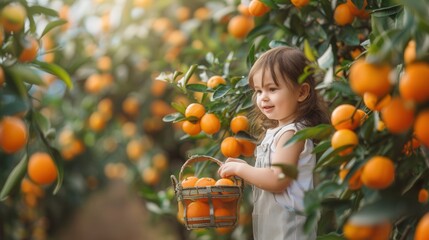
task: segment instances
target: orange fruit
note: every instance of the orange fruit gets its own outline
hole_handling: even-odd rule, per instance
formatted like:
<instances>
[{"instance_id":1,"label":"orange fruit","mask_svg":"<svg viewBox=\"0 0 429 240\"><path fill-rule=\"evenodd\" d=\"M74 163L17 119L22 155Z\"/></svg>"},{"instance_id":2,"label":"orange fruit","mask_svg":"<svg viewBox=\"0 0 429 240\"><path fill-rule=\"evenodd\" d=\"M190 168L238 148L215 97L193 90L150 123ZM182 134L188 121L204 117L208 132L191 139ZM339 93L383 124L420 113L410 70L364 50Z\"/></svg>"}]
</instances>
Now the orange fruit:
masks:
<instances>
[{"instance_id":1,"label":"orange fruit","mask_svg":"<svg viewBox=\"0 0 429 240\"><path fill-rule=\"evenodd\" d=\"M392 160L386 157L382 156L374 156L364 165L363 170L361 177L363 184L369 188L374 189L383 189L389 187L393 182L395 178L395 166Z\"/></svg>"},{"instance_id":2,"label":"orange fruit","mask_svg":"<svg viewBox=\"0 0 429 240\"><path fill-rule=\"evenodd\" d=\"M220 84L224 85L226 84L226 80L223 77L215 75L216 76L212 76L207 82L207 87L212 88L210 89L214 89L217 88Z\"/></svg>"},{"instance_id":3,"label":"orange fruit","mask_svg":"<svg viewBox=\"0 0 429 240\"><path fill-rule=\"evenodd\" d=\"M24 26L25 21L27 17L27 13L25 8L20 4L17 3L17 2L13 2L9 4L5 6L4 6L0 14L1 18L1 24L6 32L17 32L22 30Z\"/></svg>"},{"instance_id":4,"label":"orange fruit","mask_svg":"<svg viewBox=\"0 0 429 240\"><path fill-rule=\"evenodd\" d=\"M350 9L346 3L342 3L337 6L334 12L334 19L337 25L344 26L352 23L354 19L354 15L352 13Z\"/></svg>"},{"instance_id":5,"label":"orange fruit","mask_svg":"<svg viewBox=\"0 0 429 240\"><path fill-rule=\"evenodd\" d=\"M134 0L133 3L135 7L143 8L147 8L153 5L153 0Z\"/></svg>"},{"instance_id":6,"label":"orange fruit","mask_svg":"<svg viewBox=\"0 0 429 240\"><path fill-rule=\"evenodd\" d=\"M44 194L44 192L42 188L38 185L33 182L27 178L24 178L21 183L21 192L25 194L30 194L34 195L38 197L42 197Z\"/></svg>"},{"instance_id":7,"label":"orange fruit","mask_svg":"<svg viewBox=\"0 0 429 240\"><path fill-rule=\"evenodd\" d=\"M200 178L196 181L194 186L197 187L201 187L214 186L216 184L216 180L212 179L214 178L207 177L204 177Z\"/></svg>"},{"instance_id":8,"label":"orange fruit","mask_svg":"<svg viewBox=\"0 0 429 240\"><path fill-rule=\"evenodd\" d=\"M307 4L311 1L309 0L291 0L291 2L295 7L300 8L305 7L303 6L309 5Z\"/></svg>"},{"instance_id":9,"label":"orange fruit","mask_svg":"<svg viewBox=\"0 0 429 240\"><path fill-rule=\"evenodd\" d=\"M254 152L256 147L256 144L250 141L245 139L241 139L237 138L237 140L239 143L241 147L241 154L246 157L249 157L254 156Z\"/></svg>"},{"instance_id":10,"label":"orange fruit","mask_svg":"<svg viewBox=\"0 0 429 240\"><path fill-rule=\"evenodd\" d=\"M151 90L151 94L154 96L159 97L163 96L168 86L168 82L159 80L154 80L153 82L152 80Z\"/></svg>"},{"instance_id":11,"label":"orange fruit","mask_svg":"<svg viewBox=\"0 0 429 240\"><path fill-rule=\"evenodd\" d=\"M26 40L27 40L19 56L18 60L21 62L30 62L36 59L39 48L39 44L37 40L35 38L27 36Z\"/></svg>"},{"instance_id":12,"label":"orange fruit","mask_svg":"<svg viewBox=\"0 0 429 240\"><path fill-rule=\"evenodd\" d=\"M176 18L181 22L183 22L189 19L191 15L191 11L190 8L183 6L181 6L177 8L175 12Z\"/></svg>"},{"instance_id":13,"label":"orange fruit","mask_svg":"<svg viewBox=\"0 0 429 240\"><path fill-rule=\"evenodd\" d=\"M127 114L131 116L136 116L138 113L140 108L140 104L139 99L136 98L138 97L130 96L123 101L122 106L123 111Z\"/></svg>"},{"instance_id":14,"label":"orange fruit","mask_svg":"<svg viewBox=\"0 0 429 240\"><path fill-rule=\"evenodd\" d=\"M134 161L139 159L144 153L144 151L142 143L139 139L133 139L129 141L126 147L126 152L129 159Z\"/></svg>"},{"instance_id":15,"label":"orange fruit","mask_svg":"<svg viewBox=\"0 0 429 240\"><path fill-rule=\"evenodd\" d=\"M414 235L414 240L427 240L429 235L429 213L426 213L419 221L416 227L416 228Z\"/></svg>"},{"instance_id":16,"label":"orange fruit","mask_svg":"<svg viewBox=\"0 0 429 240\"><path fill-rule=\"evenodd\" d=\"M248 6L249 13L253 16L259 17L264 15L271 10L271 9L262 2L258 0L251 0L250 4L249 2L249 8Z\"/></svg>"},{"instance_id":17,"label":"orange fruit","mask_svg":"<svg viewBox=\"0 0 429 240\"><path fill-rule=\"evenodd\" d=\"M194 176L189 176L184 179L183 179L181 183L183 188L188 188L195 187L195 183L197 182L199 178Z\"/></svg>"},{"instance_id":18,"label":"orange fruit","mask_svg":"<svg viewBox=\"0 0 429 240\"><path fill-rule=\"evenodd\" d=\"M361 109L357 109L357 112L356 113L359 117L360 121L360 125L361 125L365 122L368 117L368 116L365 111L364 111Z\"/></svg>"},{"instance_id":19,"label":"orange fruit","mask_svg":"<svg viewBox=\"0 0 429 240\"><path fill-rule=\"evenodd\" d=\"M242 115L240 115L233 118L230 123L230 127L233 133L237 133L240 131L248 131L249 127L249 121L247 117Z\"/></svg>"},{"instance_id":20,"label":"orange fruit","mask_svg":"<svg viewBox=\"0 0 429 240\"><path fill-rule=\"evenodd\" d=\"M429 119L429 109L427 109L422 111L417 115L416 120L414 124L414 130L416 138L424 145L429 148L429 123L428 125Z\"/></svg>"},{"instance_id":21,"label":"orange fruit","mask_svg":"<svg viewBox=\"0 0 429 240\"><path fill-rule=\"evenodd\" d=\"M189 121L185 120L182 124L182 130L189 135L192 136L199 134L201 132L201 128L200 123L199 121L194 123L194 122Z\"/></svg>"},{"instance_id":22,"label":"orange fruit","mask_svg":"<svg viewBox=\"0 0 429 240\"><path fill-rule=\"evenodd\" d=\"M226 219L222 219L222 217L233 217L234 215L229 209L225 208L217 208L219 209L215 209L214 214L215 218L215 222L217 223L222 222L230 222L233 220Z\"/></svg>"},{"instance_id":23,"label":"orange fruit","mask_svg":"<svg viewBox=\"0 0 429 240\"><path fill-rule=\"evenodd\" d=\"M427 77L429 74L429 63L417 62L406 66L404 73L401 78L399 84L399 88L400 94L404 99L414 101L418 103L422 103L429 100L429 84L427 84Z\"/></svg>"},{"instance_id":24,"label":"orange fruit","mask_svg":"<svg viewBox=\"0 0 429 240\"><path fill-rule=\"evenodd\" d=\"M211 10L209 8L205 7L198 7L194 12L194 18L200 20L200 21L204 21L210 18L211 14Z\"/></svg>"},{"instance_id":25,"label":"orange fruit","mask_svg":"<svg viewBox=\"0 0 429 240\"><path fill-rule=\"evenodd\" d=\"M12 116L5 116L0 122L0 146L4 152L9 154L14 153L23 148L26 144L28 140L28 131L24 121L21 118Z\"/></svg>"},{"instance_id":26,"label":"orange fruit","mask_svg":"<svg viewBox=\"0 0 429 240\"><path fill-rule=\"evenodd\" d=\"M389 103L391 99L391 95L389 94L380 99L374 94L370 93L371 92L366 92L365 94L364 92L363 98L364 104L371 110L375 111L379 111Z\"/></svg>"},{"instance_id":27,"label":"orange fruit","mask_svg":"<svg viewBox=\"0 0 429 240\"><path fill-rule=\"evenodd\" d=\"M389 93L391 86L390 82L389 77L391 70L390 65L377 65L366 62L364 59L359 59L351 66L350 70L349 81L351 89L357 94L362 96L364 93L369 92L377 96L378 97L382 97Z\"/></svg>"},{"instance_id":28,"label":"orange fruit","mask_svg":"<svg viewBox=\"0 0 429 240\"><path fill-rule=\"evenodd\" d=\"M249 7L244 4L240 3L237 7L238 12L242 15L245 16L251 16L249 11Z\"/></svg>"},{"instance_id":29,"label":"orange fruit","mask_svg":"<svg viewBox=\"0 0 429 240\"><path fill-rule=\"evenodd\" d=\"M44 152L37 152L30 155L27 171L27 173L31 180L38 184L50 184L54 182L57 178L57 169L55 164L53 160L49 154Z\"/></svg>"},{"instance_id":30,"label":"orange fruit","mask_svg":"<svg viewBox=\"0 0 429 240\"><path fill-rule=\"evenodd\" d=\"M208 134L213 134L217 133L220 129L221 127L221 123L219 119L215 114L211 113L207 113L201 118L200 122L201 130Z\"/></svg>"},{"instance_id":31,"label":"orange fruit","mask_svg":"<svg viewBox=\"0 0 429 240\"><path fill-rule=\"evenodd\" d=\"M89 128L93 130L95 132L99 132L105 128L106 124L106 120L104 115L98 112L93 112L90 116L88 120Z\"/></svg>"},{"instance_id":32,"label":"orange fruit","mask_svg":"<svg viewBox=\"0 0 429 240\"><path fill-rule=\"evenodd\" d=\"M358 127L360 124L362 116L361 115L357 113L357 110L355 106L348 104L341 104L335 108L331 114L331 123L334 127L334 128L338 130L343 129L347 129L352 130Z\"/></svg>"},{"instance_id":33,"label":"orange fruit","mask_svg":"<svg viewBox=\"0 0 429 240\"><path fill-rule=\"evenodd\" d=\"M185 110L185 117L187 118L194 117L199 119L204 115L206 111L205 112L205 107L201 104L197 103L193 103L189 105L188 105L186 109Z\"/></svg>"},{"instance_id":34,"label":"orange fruit","mask_svg":"<svg viewBox=\"0 0 429 240\"><path fill-rule=\"evenodd\" d=\"M351 14L353 14L355 16L359 16L363 14L362 11L365 11L365 9L367 5L367 0L364 0L362 8L358 8L352 1L353 0L347 0L346 5L347 3L347 5L350 9Z\"/></svg>"},{"instance_id":35,"label":"orange fruit","mask_svg":"<svg viewBox=\"0 0 429 240\"><path fill-rule=\"evenodd\" d=\"M227 30L228 28L228 33L232 36L236 38L241 39L247 36L248 33L254 28L255 24L253 19L254 18L241 15L237 15L237 16L232 17L228 23Z\"/></svg>"},{"instance_id":36,"label":"orange fruit","mask_svg":"<svg viewBox=\"0 0 429 240\"><path fill-rule=\"evenodd\" d=\"M221 178L216 181L215 186L234 186L236 185L233 180L226 178ZM221 198L219 199L223 202L230 202L236 199L237 198ZM228 194L232 194L229 192L223 192L221 194L223 195Z\"/></svg>"},{"instance_id":37,"label":"orange fruit","mask_svg":"<svg viewBox=\"0 0 429 240\"><path fill-rule=\"evenodd\" d=\"M361 178L362 168L356 170L354 174L349 179L348 184L348 188L352 190L356 190L361 188L362 184ZM339 176L341 180L344 180L349 172L349 170L350 169L346 168L346 163L343 163L340 168Z\"/></svg>"},{"instance_id":38,"label":"orange fruit","mask_svg":"<svg viewBox=\"0 0 429 240\"><path fill-rule=\"evenodd\" d=\"M343 230L344 236L346 239L355 240L364 240L371 239L372 233L373 235L373 230L371 226L363 225L358 225L348 222L343 226Z\"/></svg>"},{"instance_id":39,"label":"orange fruit","mask_svg":"<svg viewBox=\"0 0 429 240\"><path fill-rule=\"evenodd\" d=\"M195 202L191 202L187 207L186 212L187 224L207 223L211 220L209 220L210 214L210 208L208 204L200 201L193 201ZM200 220L195 220L192 218L206 218L208 219Z\"/></svg>"},{"instance_id":40,"label":"orange fruit","mask_svg":"<svg viewBox=\"0 0 429 240\"><path fill-rule=\"evenodd\" d=\"M410 40L405 48L404 53L404 62L405 64L409 64L414 61L416 60L416 44L415 40Z\"/></svg>"},{"instance_id":41,"label":"orange fruit","mask_svg":"<svg viewBox=\"0 0 429 240\"><path fill-rule=\"evenodd\" d=\"M241 155L241 147L239 143L236 138L232 137L228 137L224 139L221 144L221 150L222 154L226 157L230 157L235 158Z\"/></svg>"},{"instance_id":42,"label":"orange fruit","mask_svg":"<svg viewBox=\"0 0 429 240\"><path fill-rule=\"evenodd\" d=\"M331 145L333 149L337 149L344 146L349 145L351 146L347 148L339 152L339 156L344 156L350 154L358 143L359 142L358 137L355 132L352 131L348 129L341 129L336 131L333 135L331 139Z\"/></svg>"},{"instance_id":43,"label":"orange fruit","mask_svg":"<svg viewBox=\"0 0 429 240\"><path fill-rule=\"evenodd\" d=\"M404 132L408 130L412 126L414 119L414 107L412 103L407 102L400 98L395 97L383 108L381 112L381 116L386 127L391 133L399 134Z\"/></svg>"},{"instance_id":44,"label":"orange fruit","mask_svg":"<svg viewBox=\"0 0 429 240\"><path fill-rule=\"evenodd\" d=\"M421 203L425 203L427 202L429 198L429 194L428 190L427 190L423 188L423 189L420 190L418 196L418 201Z\"/></svg>"},{"instance_id":45,"label":"orange fruit","mask_svg":"<svg viewBox=\"0 0 429 240\"><path fill-rule=\"evenodd\" d=\"M141 175L143 182L147 184L152 186L156 185L159 181L160 179L160 175L158 170L152 167L148 167L144 169Z\"/></svg>"}]
</instances>

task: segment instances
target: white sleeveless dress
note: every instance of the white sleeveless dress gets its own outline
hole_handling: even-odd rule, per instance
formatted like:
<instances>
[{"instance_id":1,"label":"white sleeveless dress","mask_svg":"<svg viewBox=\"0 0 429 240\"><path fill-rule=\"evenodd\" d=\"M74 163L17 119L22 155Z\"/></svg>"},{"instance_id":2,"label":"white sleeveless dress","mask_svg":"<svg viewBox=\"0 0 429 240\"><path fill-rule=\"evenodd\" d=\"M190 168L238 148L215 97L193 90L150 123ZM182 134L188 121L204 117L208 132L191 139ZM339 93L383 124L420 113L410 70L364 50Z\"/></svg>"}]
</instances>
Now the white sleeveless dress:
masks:
<instances>
[{"instance_id":1,"label":"white sleeveless dress","mask_svg":"<svg viewBox=\"0 0 429 240\"><path fill-rule=\"evenodd\" d=\"M316 163L316 159L315 155L311 153L313 149L313 143L310 139L306 139L304 148L299 157L298 166L298 177L283 193L274 193L257 188L253 185L253 195L254 207L252 215L253 223L254 240L312 240L316 239L316 228L312 229L308 234L303 233L303 228L306 218L302 214L304 208L303 204L304 192L313 188L313 170ZM256 150L256 161L255 166L261 168L267 168L271 166L271 155L275 152L275 147L281 135L287 131L296 131L300 130L300 125L290 124L267 130L266 134L263 140Z\"/></svg>"}]
</instances>

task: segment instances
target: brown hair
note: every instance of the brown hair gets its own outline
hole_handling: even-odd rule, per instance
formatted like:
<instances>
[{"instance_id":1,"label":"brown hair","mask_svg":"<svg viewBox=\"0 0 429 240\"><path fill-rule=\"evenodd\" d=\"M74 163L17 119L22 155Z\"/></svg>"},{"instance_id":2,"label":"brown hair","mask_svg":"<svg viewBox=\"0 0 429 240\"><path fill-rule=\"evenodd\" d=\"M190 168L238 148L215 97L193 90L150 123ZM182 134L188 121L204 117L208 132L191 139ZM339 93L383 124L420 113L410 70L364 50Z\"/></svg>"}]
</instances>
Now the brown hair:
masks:
<instances>
[{"instance_id":1,"label":"brown hair","mask_svg":"<svg viewBox=\"0 0 429 240\"><path fill-rule=\"evenodd\" d=\"M248 79L250 87L254 89L254 76L259 70L264 69L263 75L265 71L270 71L272 77L275 84L279 86L279 81L285 81L288 87L295 88L299 86L298 80L304 72L306 67L310 63L303 53L299 49L283 46L273 48L261 55L252 67L249 73ZM307 83L310 87L309 95L304 101L299 103L295 123L299 122L308 127L316 126L316 125L324 123L329 123L329 116L327 106L316 90L316 82L312 74L309 74L302 83ZM268 128L276 127L278 122L266 118L256 106L251 114L251 118L253 119L252 129L255 135L260 135ZM253 98L255 101L255 94Z\"/></svg>"}]
</instances>

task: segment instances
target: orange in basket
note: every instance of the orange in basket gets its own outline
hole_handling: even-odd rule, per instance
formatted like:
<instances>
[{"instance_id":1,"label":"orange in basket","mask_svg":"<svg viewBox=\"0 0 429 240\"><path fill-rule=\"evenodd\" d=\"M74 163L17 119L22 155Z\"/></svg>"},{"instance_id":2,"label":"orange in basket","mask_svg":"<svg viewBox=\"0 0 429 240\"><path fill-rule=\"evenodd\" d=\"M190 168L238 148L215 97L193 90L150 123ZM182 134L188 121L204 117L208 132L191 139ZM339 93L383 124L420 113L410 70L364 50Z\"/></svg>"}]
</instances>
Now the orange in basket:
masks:
<instances>
[{"instance_id":1,"label":"orange in basket","mask_svg":"<svg viewBox=\"0 0 429 240\"><path fill-rule=\"evenodd\" d=\"M179 182L173 174L171 177L172 183L174 188L177 200L182 205L178 210L178 218L180 222L183 222L187 229L206 228L215 228L221 232L231 231L237 223L237 219L239 206L239 201L242 195L243 187L243 182L240 178L236 177L230 179L224 178L218 180L208 177L203 177L199 178L195 176L190 176L183 179L182 173L186 167L193 163L207 161L214 162L220 166L224 163L214 158L200 155L201 156L194 156L187 160L182 167L179 173Z\"/></svg>"}]
</instances>

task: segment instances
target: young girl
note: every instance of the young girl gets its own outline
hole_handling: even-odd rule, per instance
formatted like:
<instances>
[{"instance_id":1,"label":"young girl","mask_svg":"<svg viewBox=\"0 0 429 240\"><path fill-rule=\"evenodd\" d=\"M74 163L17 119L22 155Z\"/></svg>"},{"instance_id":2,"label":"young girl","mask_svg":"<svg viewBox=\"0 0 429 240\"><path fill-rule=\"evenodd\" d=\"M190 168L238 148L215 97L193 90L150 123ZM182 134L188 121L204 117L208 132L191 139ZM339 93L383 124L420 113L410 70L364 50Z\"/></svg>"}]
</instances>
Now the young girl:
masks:
<instances>
[{"instance_id":1,"label":"young girl","mask_svg":"<svg viewBox=\"0 0 429 240\"><path fill-rule=\"evenodd\" d=\"M219 169L219 175L223 177L238 176L253 186L253 193L254 209L252 214L254 239L259 240L305 240L316 239L316 227L307 234L303 232L305 217L302 213L304 192L313 188L313 171L316 161L315 156L312 152L314 143L309 139L285 146L284 145L295 133L303 128L329 122L329 117L325 106L315 90L315 81L312 76L307 77L303 83L299 84L298 80L308 63L307 59L301 51L288 47L276 47L266 52L256 61L249 74L249 84L254 90L255 109L262 120L261 128L265 133L263 140L258 146L256 152L256 162L254 167L243 160L229 157ZM296 180L284 176L280 168L271 166L273 164L288 164L297 166L299 173Z\"/></svg>"}]
</instances>

